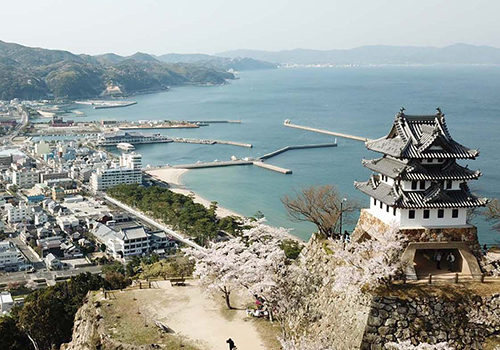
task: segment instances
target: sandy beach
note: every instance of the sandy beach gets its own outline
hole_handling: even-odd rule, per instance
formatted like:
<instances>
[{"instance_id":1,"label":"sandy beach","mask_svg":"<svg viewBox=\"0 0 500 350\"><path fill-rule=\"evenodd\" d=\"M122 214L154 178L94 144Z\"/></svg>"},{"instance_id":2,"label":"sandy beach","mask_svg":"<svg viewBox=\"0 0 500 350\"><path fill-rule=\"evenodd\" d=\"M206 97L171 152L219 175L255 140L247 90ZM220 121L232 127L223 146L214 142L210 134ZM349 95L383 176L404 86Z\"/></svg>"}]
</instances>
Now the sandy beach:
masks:
<instances>
[{"instance_id":1,"label":"sandy beach","mask_svg":"<svg viewBox=\"0 0 500 350\"><path fill-rule=\"evenodd\" d=\"M166 168L165 169L153 170L145 171L150 175L157 179L167 183L170 185L170 189L174 192L186 195L190 195L194 196L194 202L199 203L203 205L208 208L210 205L211 201L204 198L200 196L194 192L186 188L182 183L182 176L189 171L188 169ZM217 210L217 217L236 216L244 216L236 212L219 206Z\"/></svg>"}]
</instances>

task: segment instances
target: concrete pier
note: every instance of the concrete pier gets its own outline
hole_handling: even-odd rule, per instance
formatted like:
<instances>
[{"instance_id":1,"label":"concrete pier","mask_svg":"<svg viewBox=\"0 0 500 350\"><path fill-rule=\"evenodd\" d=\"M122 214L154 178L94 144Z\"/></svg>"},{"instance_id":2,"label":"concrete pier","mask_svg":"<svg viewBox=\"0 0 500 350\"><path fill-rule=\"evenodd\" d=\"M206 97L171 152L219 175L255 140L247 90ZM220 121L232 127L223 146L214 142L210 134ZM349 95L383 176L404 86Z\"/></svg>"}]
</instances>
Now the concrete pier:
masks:
<instances>
[{"instance_id":1,"label":"concrete pier","mask_svg":"<svg viewBox=\"0 0 500 350\"><path fill-rule=\"evenodd\" d=\"M265 160L273 157L290 150L304 149L317 148L332 147L336 147L338 143L333 143L313 144L299 145L295 145L287 146L282 148L266 154L258 158L260 159Z\"/></svg>"},{"instance_id":2,"label":"concrete pier","mask_svg":"<svg viewBox=\"0 0 500 350\"><path fill-rule=\"evenodd\" d=\"M254 160L253 165L266 169L274 171L285 174L292 174L292 170L287 169L276 166L266 163L265 163L262 161L255 161Z\"/></svg>"},{"instance_id":3,"label":"concrete pier","mask_svg":"<svg viewBox=\"0 0 500 350\"><path fill-rule=\"evenodd\" d=\"M241 124L241 120L190 120L189 123L204 123L209 124L226 123L234 123Z\"/></svg>"},{"instance_id":4,"label":"concrete pier","mask_svg":"<svg viewBox=\"0 0 500 350\"><path fill-rule=\"evenodd\" d=\"M219 140L215 140L213 141L217 144L224 144L236 146L248 148L253 148L253 145L248 143L244 143L232 141L225 141Z\"/></svg>"},{"instance_id":5,"label":"concrete pier","mask_svg":"<svg viewBox=\"0 0 500 350\"><path fill-rule=\"evenodd\" d=\"M315 148L330 147L336 147L338 143L334 143L312 144L287 146L264 155L256 160L237 160L214 162L201 162L193 164L184 164L171 166L172 168L181 169L197 169L217 167L248 165L254 165L269 170L278 172L284 174L292 174L292 170L265 163L264 160L266 160L277 155L290 150ZM240 144L230 141L224 141L230 144L246 147L253 147L248 144ZM148 168L148 170L167 168L169 168L160 166L158 167ZM173 141L176 142L188 142L184 138L183 141ZM223 143L220 141L212 141L216 143Z\"/></svg>"},{"instance_id":6,"label":"concrete pier","mask_svg":"<svg viewBox=\"0 0 500 350\"><path fill-rule=\"evenodd\" d=\"M291 125L290 120L285 120L284 125L285 126L314 132L335 136L350 139L358 141L365 142L370 141L370 139L363 137L342 133L326 130L303 126L292 124Z\"/></svg>"},{"instance_id":7,"label":"concrete pier","mask_svg":"<svg viewBox=\"0 0 500 350\"><path fill-rule=\"evenodd\" d=\"M216 140L197 139L185 138L172 138L173 142L180 143L204 144L212 145L217 144L223 144L235 146L248 148L252 148L254 146L251 144L232 141Z\"/></svg>"},{"instance_id":8,"label":"concrete pier","mask_svg":"<svg viewBox=\"0 0 500 350\"><path fill-rule=\"evenodd\" d=\"M204 168L221 167L231 166L250 165L252 164L252 161L223 161L219 162L203 162L191 164L176 165L172 166L172 168L181 169L200 169Z\"/></svg>"}]
</instances>

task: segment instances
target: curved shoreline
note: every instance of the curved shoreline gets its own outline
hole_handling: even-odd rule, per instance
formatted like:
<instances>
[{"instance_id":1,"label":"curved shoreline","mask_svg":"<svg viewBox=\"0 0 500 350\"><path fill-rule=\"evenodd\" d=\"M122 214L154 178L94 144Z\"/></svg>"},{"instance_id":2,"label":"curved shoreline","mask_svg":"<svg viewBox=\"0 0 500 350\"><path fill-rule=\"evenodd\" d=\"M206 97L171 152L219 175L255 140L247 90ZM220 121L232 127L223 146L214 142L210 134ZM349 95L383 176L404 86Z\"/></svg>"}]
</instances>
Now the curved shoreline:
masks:
<instances>
[{"instance_id":1,"label":"curved shoreline","mask_svg":"<svg viewBox=\"0 0 500 350\"><path fill-rule=\"evenodd\" d=\"M188 196L193 196L193 201L201 204L208 208L212 202L197 194L193 191L189 189L183 184L182 179L183 176L190 171L189 169L167 168L162 169L145 171L157 180L168 184L171 191ZM224 207L218 206L216 212L218 217L221 218L229 216L236 216L245 218L246 216ZM285 235L290 239L300 242L305 242L303 239L289 232Z\"/></svg>"},{"instance_id":2,"label":"curved shoreline","mask_svg":"<svg viewBox=\"0 0 500 350\"><path fill-rule=\"evenodd\" d=\"M171 191L185 195L189 196L189 195L193 196L194 202L199 203L203 205L208 208L211 204L211 201L199 195L193 191L186 187L182 181L182 177L189 171L188 169L166 168L165 169L153 170L145 171L156 179L163 182L168 184ZM233 216L246 217L243 215L227 208L221 207L218 204L217 211L217 216L221 218L229 216Z\"/></svg>"}]
</instances>

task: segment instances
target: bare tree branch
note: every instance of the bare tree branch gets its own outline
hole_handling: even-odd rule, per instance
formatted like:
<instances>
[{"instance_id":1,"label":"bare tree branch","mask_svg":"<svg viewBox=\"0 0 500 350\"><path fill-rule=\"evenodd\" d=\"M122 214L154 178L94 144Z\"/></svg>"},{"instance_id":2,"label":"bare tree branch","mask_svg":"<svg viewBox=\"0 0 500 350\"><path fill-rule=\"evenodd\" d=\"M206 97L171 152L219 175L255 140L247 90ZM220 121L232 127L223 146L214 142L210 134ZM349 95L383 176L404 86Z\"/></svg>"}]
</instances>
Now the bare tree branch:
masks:
<instances>
[{"instance_id":1,"label":"bare tree branch","mask_svg":"<svg viewBox=\"0 0 500 350\"><path fill-rule=\"evenodd\" d=\"M338 191L334 186L328 185L317 187L313 186L305 188L296 193L294 199L286 194L281 200L288 212L292 220L310 222L316 225L321 236L338 238L343 233L340 232L340 217L342 216L343 223L347 224L351 222L351 214L359 210L359 206L357 202L349 201L343 201L344 197Z\"/></svg>"}]
</instances>

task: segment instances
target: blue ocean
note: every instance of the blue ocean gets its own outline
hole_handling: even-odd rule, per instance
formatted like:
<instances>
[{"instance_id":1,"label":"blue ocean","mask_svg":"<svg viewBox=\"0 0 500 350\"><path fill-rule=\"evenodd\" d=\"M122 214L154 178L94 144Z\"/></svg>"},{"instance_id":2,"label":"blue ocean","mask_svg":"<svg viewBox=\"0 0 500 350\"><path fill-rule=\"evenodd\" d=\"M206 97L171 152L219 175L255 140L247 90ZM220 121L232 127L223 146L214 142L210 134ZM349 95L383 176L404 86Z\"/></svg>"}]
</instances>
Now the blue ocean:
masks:
<instances>
[{"instance_id":1,"label":"blue ocean","mask_svg":"<svg viewBox=\"0 0 500 350\"><path fill-rule=\"evenodd\" d=\"M390 130L395 114L404 106L409 114L433 114L438 106L444 111L453 138L467 147L480 149L481 153L477 160L461 162L473 169L480 169L484 176L470 184L476 195L500 199L500 67L375 67L282 69L241 72L237 79L224 86L190 86L174 88L164 92L132 97L139 104L125 108L95 110L87 106L78 107L87 116L74 118L79 121L108 119L125 120L165 119L172 120L241 120L242 124L215 124L197 129L164 130L160 132L177 137L222 139L254 144L252 149L223 145L168 144L140 145L136 150L143 155L144 163L152 165L192 163L198 161L229 160L232 155L239 157L256 157L288 145L333 142L335 137L282 126L285 119L290 119L292 123L373 138L384 136ZM286 175L255 167L247 166L192 170L184 176L183 181L186 186L206 198L245 215L252 215L258 211L264 213L270 224L290 228L297 237L307 239L314 230L314 225L290 221L280 199L286 194L292 195L304 186L330 184L334 185L349 199L367 207L368 199L354 189L353 182L366 180L371 173L361 165L361 159L380 156L367 150L362 142L338 138L338 147L290 151L273 158L268 162L292 170L294 174ZM478 225L481 243L489 244L500 241L500 234L492 228L493 224L479 217L474 221Z\"/></svg>"}]
</instances>

